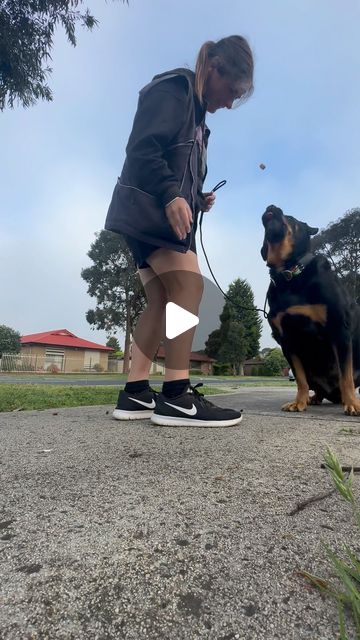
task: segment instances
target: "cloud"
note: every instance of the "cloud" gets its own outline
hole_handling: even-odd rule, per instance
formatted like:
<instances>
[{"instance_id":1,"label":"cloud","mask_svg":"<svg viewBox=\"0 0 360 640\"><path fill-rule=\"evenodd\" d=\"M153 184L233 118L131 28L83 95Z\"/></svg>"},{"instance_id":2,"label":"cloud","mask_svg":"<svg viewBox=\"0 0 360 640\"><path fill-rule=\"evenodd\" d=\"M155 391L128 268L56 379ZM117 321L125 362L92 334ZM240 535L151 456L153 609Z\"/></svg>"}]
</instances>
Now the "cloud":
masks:
<instances>
[{"instance_id":1,"label":"cloud","mask_svg":"<svg viewBox=\"0 0 360 640\"><path fill-rule=\"evenodd\" d=\"M298 0L294 2L253 0L226 0L219 11L219 2L183 0L175 21L167 0L153 2L107 3L88 0L87 4L101 23L92 33L78 29L78 47L71 48L61 28L56 34L50 82L54 92L54 101L26 110L19 108L1 114L0 129L3 153L0 159L2 182L0 257L3 308L1 321L25 333L64 327L88 339L104 341L104 332L91 332L84 313L96 302L89 298L79 271L89 263L86 254L97 230L102 228L115 180L120 171L136 107L138 91L157 72L181 65L193 67L201 42L238 32L247 36L255 52L255 93L249 102L231 114L225 110L208 118L211 129L207 189L225 177L229 183L218 195L216 208L204 222L205 247L216 276L225 289L235 277L247 278L253 289L257 306L262 307L268 282L267 270L258 253L262 242L261 213L272 202L299 218L323 228L351 207L360 205L358 188L360 135L357 115L360 93L357 79L359 63L358 30L360 7L356 0L348 0L346 12L335 0ZM265 322L262 346L273 343ZM204 274L211 278L201 257ZM266 171L258 169L261 162L266 163Z\"/></svg>"}]
</instances>

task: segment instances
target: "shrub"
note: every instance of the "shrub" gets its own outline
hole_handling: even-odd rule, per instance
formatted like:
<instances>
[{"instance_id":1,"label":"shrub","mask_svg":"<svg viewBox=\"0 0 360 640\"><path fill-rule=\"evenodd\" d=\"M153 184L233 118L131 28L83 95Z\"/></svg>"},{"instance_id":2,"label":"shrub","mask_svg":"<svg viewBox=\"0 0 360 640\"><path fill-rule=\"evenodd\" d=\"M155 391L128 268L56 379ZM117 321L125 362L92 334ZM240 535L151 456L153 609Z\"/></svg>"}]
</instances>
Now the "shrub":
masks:
<instances>
[{"instance_id":1,"label":"shrub","mask_svg":"<svg viewBox=\"0 0 360 640\"><path fill-rule=\"evenodd\" d=\"M272 376L276 376L283 375L283 369L287 364L286 360L283 355L281 349L277 348L274 348L267 354L264 360L265 375Z\"/></svg>"},{"instance_id":2,"label":"shrub","mask_svg":"<svg viewBox=\"0 0 360 640\"><path fill-rule=\"evenodd\" d=\"M215 363L214 366L214 375L231 375L232 373L232 368L230 364L228 363Z\"/></svg>"},{"instance_id":3,"label":"shrub","mask_svg":"<svg viewBox=\"0 0 360 640\"><path fill-rule=\"evenodd\" d=\"M60 371L59 367L55 364L51 364L47 367L46 371L52 374L59 374L60 372Z\"/></svg>"}]
</instances>

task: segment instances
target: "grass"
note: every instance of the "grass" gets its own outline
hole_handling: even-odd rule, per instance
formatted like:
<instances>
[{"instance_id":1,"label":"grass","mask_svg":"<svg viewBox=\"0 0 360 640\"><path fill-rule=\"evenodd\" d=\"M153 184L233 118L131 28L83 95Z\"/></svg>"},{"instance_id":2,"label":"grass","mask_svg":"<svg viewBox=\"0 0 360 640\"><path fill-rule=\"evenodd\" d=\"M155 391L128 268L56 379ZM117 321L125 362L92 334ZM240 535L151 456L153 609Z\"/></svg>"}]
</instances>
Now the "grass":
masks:
<instances>
[{"instance_id":1,"label":"grass","mask_svg":"<svg viewBox=\"0 0 360 640\"><path fill-rule=\"evenodd\" d=\"M12 378L19 380L18 384L27 383L36 384L37 381L45 381L50 384L53 382L58 385L61 380L73 382L75 386L78 379L88 381L92 384L97 382L110 381L114 381L115 385L123 383L124 385L127 378L126 374L90 374L86 373L78 374L54 374L14 373L0 372L0 384L2 376L6 383L11 384ZM291 388L295 386L295 382L289 382L287 377L266 377L244 376L194 376L190 375L191 380L199 380L213 382L221 382L229 385L233 382L235 387L249 386L262 387L286 387ZM164 377L157 375L150 375L150 380L151 384L162 384Z\"/></svg>"},{"instance_id":2,"label":"grass","mask_svg":"<svg viewBox=\"0 0 360 640\"><path fill-rule=\"evenodd\" d=\"M343 550L344 560L335 554L328 545L324 545L326 553L332 565L338 580L339 586L329 583L326 579L317 577L305 571L300 572L322 592L334 598L337 603L339 618L339 640L349 640L347 629L345 612L349 612L356 631L356 638L360 640L360 559L348 545L344 543ZM352 488L353 480L353 470L346 479L336 455L328 448L324 457L326 466L339 493L351 506L356 524L360 531L360 510L355 499Z\"/></svg>"},{"instance_id":3,"label":"grass","mask_svg":"<svg viewBox=\"0 0 360 640\"><path fill-rule=\"evenodd\" d=\"M119 390L119 386L83 386L67 385L5 384L0 384L0 412L19 410L39 410L52 408L101 405L112 405L116 404ZM222 392L222 390L217 388L204 386L201 391L208 395Z\"/></svg>"}]
</instances>

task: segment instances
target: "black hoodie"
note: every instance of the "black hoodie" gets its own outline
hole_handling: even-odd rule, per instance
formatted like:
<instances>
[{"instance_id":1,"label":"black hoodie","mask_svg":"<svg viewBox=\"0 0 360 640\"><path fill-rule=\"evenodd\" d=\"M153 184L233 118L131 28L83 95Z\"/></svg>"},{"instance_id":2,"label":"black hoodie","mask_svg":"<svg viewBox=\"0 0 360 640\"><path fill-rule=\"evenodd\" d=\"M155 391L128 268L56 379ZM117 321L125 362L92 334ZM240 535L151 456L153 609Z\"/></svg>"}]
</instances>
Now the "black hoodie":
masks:
<instances>
[{"instance_id":1,"label":"black hoodie","mask_svg":"<svg viewBox=\"0 0 360 640\"><path fill-rule=\"evenodd\" d=\"M178 196L186 198L195 217L201 206L201 192L206 173L205 157L209 131L205 125L205 109L200 103L194 91L194 73L187 69L176 69L156 76L140 92L138 106L129 140L126 149L126 158L122 172L115 190L104 228L125 233L149 243L185 251L190 244L191 238L187 237L185 241L178 240L167 221L164 210L165 205ZM155 204L163 213L164 229L155 228ZM199 145L195 141L195 137L201 132ZM130 198L134 206L129 208L127 204Z\"/></svg>"}]
</instances>

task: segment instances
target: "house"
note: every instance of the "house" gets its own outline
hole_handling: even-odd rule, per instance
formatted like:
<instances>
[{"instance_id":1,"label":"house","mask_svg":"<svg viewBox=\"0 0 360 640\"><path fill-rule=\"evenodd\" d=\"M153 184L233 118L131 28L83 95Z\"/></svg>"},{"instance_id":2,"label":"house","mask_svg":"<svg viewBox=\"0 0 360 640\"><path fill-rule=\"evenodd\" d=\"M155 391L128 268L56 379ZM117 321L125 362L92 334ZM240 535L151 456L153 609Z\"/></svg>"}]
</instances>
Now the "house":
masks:
<instances>
[{"instance_id":1,"label":"house","mask_svg":"<svg viewBox=\"0 0 360 640\"><path fill-rule=\"evenodd\" d=\"M38 371L62 372L66 373L84 371L108 371L108 357L115 349L79 338L65 328L46 332L27 335L21 337L21 365L23 370Z\"/></svg>"},{"instance_id":2,"label":"house","mask_svg":"<svg viewBox=\"0 0 360 640\"><path fill-rule=\"evenodd\" d=\"M259 375L259 371L263 368L264 364L264 360L263 359L259 357L255 357L255 358L246 359L243 365L243 375L246 376L254 376Z\"/></svg>"},{"instance_id":3,"label":"house","mask_svg":"<svg viewBox=\"0 0 360 640\"><path fill-rule=\"evenodd\" d=\"M202 374L207 375L213 375L213 364L216 360L206 355L204 351L190 352L190 357L189 370L194 369L201 370ZM157 365L162 366L165 372L165 351L163 345L160 345L157 354L155 358L155 362Z\"/></svg>"},{"instance_id":4,"label":"house","mask_svg":"<svg viewBox=\"0 0 360 640\"><path fill-rule=\"evenodd\" d=\"M207 356L202 350L198 352L191 352L190 357L189 368L200 370L203 375L213 375L213 364L216 360ZM164 347L160 345L150 369L150 374L165 374L165 352ZM109 360L109 368L112 372L123 373L124 358L115 359L111 358ZM131 364L131 356L130 358L130 366Z\"/></svg>"}]
</instances>

